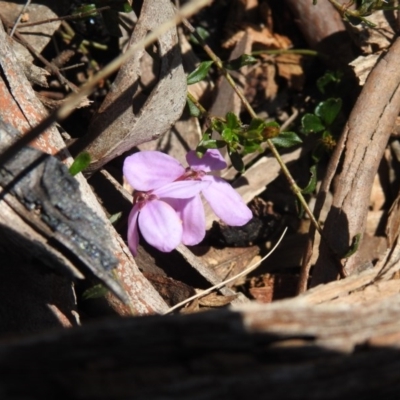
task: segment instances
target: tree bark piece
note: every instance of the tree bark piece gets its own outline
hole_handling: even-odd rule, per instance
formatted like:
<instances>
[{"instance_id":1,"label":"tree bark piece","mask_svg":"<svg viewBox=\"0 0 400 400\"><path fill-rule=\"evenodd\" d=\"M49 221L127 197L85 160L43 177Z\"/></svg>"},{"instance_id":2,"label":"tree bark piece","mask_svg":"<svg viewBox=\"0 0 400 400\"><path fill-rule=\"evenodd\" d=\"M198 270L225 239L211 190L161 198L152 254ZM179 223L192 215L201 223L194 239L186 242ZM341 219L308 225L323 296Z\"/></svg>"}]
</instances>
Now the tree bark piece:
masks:
<instances>
[{"instance_id":1,"label":"tree bark piece","mask_svg":"<svg viewBox=\"0 0 400 400\"><path fill-rule=\"evenodd\" d=\"M351 47L351 41L344 24L340 15L330 3L326 0L320 1L314 6L312 1L304 0L284 0L291 10L295 21L310 47L319 51L325 56L330 57L327 61L331 68L334 66L346 65L354 59L353 53ZM345 0L339 0L339 3L345 3Z\"/></svg>"},{"instance_id":2,"label":"tree bark piece","mask_svg":"<svg viewBox=\"0 0 400 400\"><path fill-rule=\"evenodd\" d=\"M380 61L369 76L347 122L339 142L332 157L318 197L315 213L318 219L319 211L333 178L335 177L332 206L328 214L323 231L329 244L339 257L344 257L351 247L356 235L364 233L372 184L389 137L400 109L400 70L398 66L398 59L400 55L400 39L396 39L386 55ZM314 269L311 286L336 279L338 273L337 266L325 244L321 241L319 257ZM357 252L345 261L345 269L349 275L359 266Z\"/></svg>"},{"instance_id":3,"label":"tree bark piece","mask_svg":"<svg viewBox=\"0 0 400 400\"><path fill-rule=\"evenodd\" d=\"M122 66L110 91L90 125L88 137L82 140L92 159L91 170L96 170L112 159L140 144L157 138L164 134L180 116L186 101L186 77L183 70L176 27L168 31L158 39L160 66L155 65L154 68L159 68L158 81L148 98L144 101L144 94L139 92L141 72L140 62L145 50L138 51L129 61ZM169 0L144 0L140 16L131 38L131 44L137 43L150 31L173 17L174 13L173 7Z\"/></svg>"},{"instance_id":4,"label":"tree bark piece","mask_svg":"<svg viewBox=\"0 0 400 400\"><path fill-rule=\"evenodd\" d=\"M114 297L109 296L109 302L115 311L124 315L132 313L133 308L138 315L165 311L169 308L153 287L144 277L139 270L127 247L110 222L87 182L82 175L78 174L76 178L79 182L83 200L101 219L110 241L110 245L114 248L114 256L118 259L119 263L116 273L119 280L130 300L131 308L123 304ZM23 134L39 123L47 114L45 109L37 98L16 59L10 44L10 39L5 33L0 23L0 65L2 74L0 74L0 116L3 121L8 123ZM68 164L73 162L56 127L52 127L42 134L32 145L43 152L57 156Z\"/></svg>"},{"instance_id":5,"label":"tree bark piece","mask_svg":"<svg viewBox=\"0 0 400 400\"><path fill-rule=\"evenodd\" d=\"M136 318L104 321L77 329L48 333L0 345L0 390L4 400L26 398L35 399L67 397L72 400L123 398L147 399L258 399L309 399L374 398L396 399L400 390L400 308L399 281L391 281L397 283L397 293L381 301L365 301L357 306L345 304L310 306L303 297L262 305L254 304L238 306L232 309L184 316ZM342 285L345 280L329 284Z\"/></svg>"}]
</instances>

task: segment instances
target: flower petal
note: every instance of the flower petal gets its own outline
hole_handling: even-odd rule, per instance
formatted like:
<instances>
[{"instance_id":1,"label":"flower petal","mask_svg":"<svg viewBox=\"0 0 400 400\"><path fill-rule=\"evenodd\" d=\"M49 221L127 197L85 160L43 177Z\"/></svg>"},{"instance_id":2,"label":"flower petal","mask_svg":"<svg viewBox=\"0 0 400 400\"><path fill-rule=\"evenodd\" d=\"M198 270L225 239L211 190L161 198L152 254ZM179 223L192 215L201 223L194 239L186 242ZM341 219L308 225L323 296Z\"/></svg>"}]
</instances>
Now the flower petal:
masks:
<instances>
[{"instance_id":1,"label":"flower petal","mask_svg":"<svg viewBox=\"0 0 400 400\"><path fill-rule=\"evenodd\" d=\"M183 225L182 243L189 246L198 244L204 239L206 230L204 207L200 196L198 195L190 199L165 199L177 212L182 221Z\"/></svg>"},{"instance_id":2,"label":"flower petal","mask_svg":"<svg viewBox=\"0 0 400 400\"><path fill-rule=\"evenodd\" d=\"M202 158L198 158L195 151L191 151L187 153L186 158L189 165L193 170L198 171L210 172L216 170L220 170L226 168L227 165L224 159L219 150L215 149L208 149Z\"/></svg>"},{"instance_id":3,"label":"flower petal","mask_svg":"<svg viewBox=\"0 0 400 400\"><path fill-rule=\"evenodd\" d=\"M198 194L205 189L210 185L210 181L190 180L180 181L170 183L163 186L152 192L159 198L176 198L185 199L193 197Z\"/></svg>"},{"instance_id":4,"label":"flower petal","mask_svg":"<svg viewBox=\"0 0 400 400\"><path fill-rule=\"evenodd\" d=\"M123 173L129 183L135 190L142 191L147 191L156 189L163 186L168 183L172 182L184 174L185 170L183 166L175 159L168 155L157 151L142 151L127 157L124 162L123 169Z\"/></svg>"},{"instance_id":5,"label":"flower petal","mask_svg":"<svg viewBox=\"0 0 400 400\"><path fill-rule=\"evenodd\" d=\"M139 242L139 233L137 224L137 220L139 215L139 209L138 205L135 205L131 211L128 218L128 230L127 235L128 245L130 250L135 257L137 254L137 250Z\"/></svg>"},{"instance_id":6,"label":"flower petal","mask_svg":"<svg viewBox=\"0 0 400 400\"><path fill-rule=\"evenodd\" d=\"M180 243L182 239L182 223L176 211L167 203L159 200L151 200L141 210L138 222L141 233L144 239L151 245L161 251L165 252L169 252L176 248Z\"/></svg>"},{"instance_id":7,"label":"flower petal","mask_svg":"<svg viewBox=\"0 0 400 400\"><path fill-rule=\"evenodd\" d=\"M203 180L211 181L211 185L202 191L203 195L209 203L215 214L226 224L232 226L241 226L249 222L252 217L252 213L251 211L244 202L239 194L225 181L221 178L208 175L203 178Z\"/></svg>"}]
</instances>

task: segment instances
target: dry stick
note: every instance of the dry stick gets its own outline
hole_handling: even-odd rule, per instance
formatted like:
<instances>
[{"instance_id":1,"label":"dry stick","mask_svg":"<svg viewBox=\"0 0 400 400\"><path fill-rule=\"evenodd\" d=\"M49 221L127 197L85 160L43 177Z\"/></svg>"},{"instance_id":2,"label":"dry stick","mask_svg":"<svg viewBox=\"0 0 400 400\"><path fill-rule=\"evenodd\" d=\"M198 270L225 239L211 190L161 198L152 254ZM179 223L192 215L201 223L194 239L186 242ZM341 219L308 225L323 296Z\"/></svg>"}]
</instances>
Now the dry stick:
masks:
<instances>
[{"instance_id":1,"label":"dry stick","mask_svg":"<svg viewBox=\"0 0 400 400\"><path fill-rule=\"evenodd\" d=\"M189 17L208 4L211 0L192 0L180 9L173 18L159 26L158 28L148 34L144 39L130 47L126 52L118 57L101 70L89 81L82 85L78 93L73 93L68 96L62 106L53 112L44 120L28 132L19 140L12 145L0 155L0 164L5 163L18 152L20 148L27 145L55 122L62 120L69 116L76 106L78 106L83 98L91 94L99 82L108 77L113 73L137 51L141 48L145 47L156 41L158 37L173 27L182 22L182 20Z\"/></svg>"},{"instance_id":2,"label":"dry stick","mask_svg":"<svg viewBox=\"0 0 400 400\"><path fill-rule=\"evenodd\" d=\"M261 259L236 275L199 293L190 297L168 309L164 314L168 314L194 300L204 296L208 294L214 290L219 289L231 282L239 278L248 274L254 270L266 259L274 252L281 242L288 228L286 227L284 231L275 245L270 251L270 252Z\"/></svg>"},{"instance_id":3,"label":"dry stick","mask_svg":"<svg viewBox=\"0 0 400 400\"><path fill-rule=\"evenodd\" d=\"M16 31L15 36L21 44L29 50L35 58L39 59L45 66L49 68L51 72L55 75L60 82L62 84L68 86L71 91L76 92L78 91L77 86L67 80L60 72L59 68L52 63L45 59L41 54L37 53L35 49L28 43L18 31Z\"/></svg>"},{"instance_id":4,"label":"dry stick","mask_svg":"<svg viewBox=\"0 0 400 400\"><path fill-rule=\"evenodd\" d=\"M19 27L22 28L40 25L58 21L69 20L81 19L90 16L98 14L103 11L107 10L111 8L110 6L105 6L90 11L84 12L71 15L63 16L64 17L51 18L44 20L33 22L27 23L23 23L19 24Z\"/></svg>"},{"instance_id":5,"label":"dry stick","mask_svg":"<svg viewBox=\"0 0 400 400\"><path fill-rule=\"evenodd\" d=\"M31 2L31 0L27 0L26 4L24 6L18 16L17 20L15 22L10 34L10 37L14 37L13 36L18 25L22 17L22 16L26 10L29 6Z\"/></svg>"}]
</instances>

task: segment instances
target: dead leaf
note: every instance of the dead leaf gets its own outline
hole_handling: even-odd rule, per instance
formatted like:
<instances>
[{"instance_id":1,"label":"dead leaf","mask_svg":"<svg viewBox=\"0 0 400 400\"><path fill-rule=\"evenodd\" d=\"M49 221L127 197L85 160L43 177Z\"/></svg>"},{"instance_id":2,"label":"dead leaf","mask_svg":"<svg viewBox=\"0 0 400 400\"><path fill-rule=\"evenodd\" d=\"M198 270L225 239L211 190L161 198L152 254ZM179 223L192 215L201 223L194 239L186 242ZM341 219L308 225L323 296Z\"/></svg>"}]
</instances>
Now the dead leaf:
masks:
<instances>
[{"instance_id":1,"label":"dead leaf","mask_svg":"<svg viewBox=\"0 0 400 400\"><path fill-rule=\"evenodd\" d=\"M225 306L229 304L235 299L236 299L237 295L232 295L228 296L220 295L217 293L213 292L208 295L203 297L199 299L199 305L203 306L204 307L221 307Z\"/></svg>"},{"instance_id":2,"label":"dead leaf","mask_svg":"<svg viewBox=\"0 0 400 400\"><path fill-rule=\"evenodd\" d=\"M250 279L250 285L249 292L258 302L265 303L269 303L275 300L282 299L295 296L297 287L298 277L291 274L265 274L259 277Z\"/></svg>"}]
</instances>

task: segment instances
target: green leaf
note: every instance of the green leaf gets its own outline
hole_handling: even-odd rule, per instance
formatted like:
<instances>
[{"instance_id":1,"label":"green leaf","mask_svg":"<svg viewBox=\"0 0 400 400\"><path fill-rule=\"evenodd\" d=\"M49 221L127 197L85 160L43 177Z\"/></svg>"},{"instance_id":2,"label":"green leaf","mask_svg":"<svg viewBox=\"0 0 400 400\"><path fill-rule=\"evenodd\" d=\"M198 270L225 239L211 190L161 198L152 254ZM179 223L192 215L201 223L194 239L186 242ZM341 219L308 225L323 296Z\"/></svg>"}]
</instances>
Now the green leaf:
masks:
<instances>
[{"instance_id":1,"label":"green leaf","mask_svg":"<svg viewBox=\"0 0 400 400\"><path fill-rule=\"evenodd\" d=\"M300 191L304 194L309 194L314 192L316 188L317 182L317 176L316 169L316 165L313 165L310 169L311 176L309 182L305 188Z\"/></svg>"},{"instance_id":2,"label":"green leaf","mask_svg":"<svg viewBox=\"0 0 400 400\"><path fill-rule=\"evenodd\" d=\"M236 139L236 136L233 130L227 127L222 131L221 135L226 142L229 143Z\"/></svg>"},{"instance_id":3,"label":"green leaf","mask_svg":"<svg viewBox=\"0 0 400 400\"><path fill-rule=\"evenodd\" d=\"M258 118L253 118L250 123L248 129L251 130L259 130L260 133L264 127L266 123L265 120Z\"/></svg>"},{"instance_id":4,"label":"green leaf","mask_svg":"<svg viewBox=\"0 0 400 400\"><path fill-rule=\"evenodd\" d=\"M358 233L353 237L352 242L352 243L348 251L344 256L343 258L347 258L354 254L358 249L360 244L361 238L362 237L361 233Z\"/></svg>"},{"instance_id":5,"label":"green leaf","mask_svg":"<svg viewBox=\"0 0 400 400\"><path fill-rule=\"evenodd\" d=\"M237 70L243 67L243 66L250 65L257 63L259 61L254 57L252 56L247 54L243 54L243 55L226 63L224 63L225 68L229 70Z\"/></svg>"},{"instance_id":6,"label":"green leaf","mask_svg":"<svg viewBox=\"0 0 400 400\"><path fill-rule=\"evenodd\" d=\"M219 119L215 118L212 118L211 123L212 130L214 130L220 133L220 135L225 128L226 126L226 124Z\"/></svg>"},{"instance_id":7,"label":"green leaf","mask_svg":"<svg viewBox=\"0 0 400 400\"><path fill-rule=\"evenodd\" d=\"M236 151L228 151L229 156L233 166L238 172L243 172L244 170L244 164L241 155Z\"/></svg>"},{"instance_id":8,"label":"green leaf","mask_svg":"<svg viewBox=\"0 0 400 400\"><path fill-rule=\"evenodd\" d=\"M258 152L256 151L262 152L263 150L261 146L257 143L253 141L250 141L243 144L244 149L243 150L243 154L248 154Z\"/></svg>"},{"instance_id":9,"label":"green leaf","mask_svg":"<svg viewBox=\"0 0 400 400\"><path fill-rule=\"evenodd\" d=\"M212 131L208 130L203 134L201 141L196 148L196 152L199 158L203 158L202 157L207 150L207 149L211 149L222 148L226 146L226 142L224 140L220 140L212 139L211 136Z\"/></svg>"},{"instance_id":10,"label":"green leaf","mask_svg":"<svg viewBox=\"0 0 400 400\"><path fill-rule=\"evenodd\" d=\"M204 61L191 73L187 76L187 84L190 85L194 84L201 81L202 80L206 77L211 67L214 62L212 61Z\"/></svg>"},{"instance_id":11,"label":"green leaf","mask_svg":"<svg viewBox=\"0 0 400 400\"><path fill-rule=\"evenodd\" d=\"M100 284L93 286L83 292L82 297L85 300L99 298L104 297L109 291L106 287L101 284Z\"/></svg>"},{"instance_id":12,"label":"green leaf","mask_svg":"<svg viewBox=\"0 0 400 400\"><path fill-rule=\"evenodd\" d=\"M325 128L319 117L313 114L306 114L301 118L302 131L304 134L317 133L324 130Z\"/></svg>"},{"instance_id":13,"label":"green leaf","mask_svg":"<svg viewBox=\"0 0 400 400\"><path fill-rule=\"evenodd\" d=\"M187 102L190 115L194 117L199 117L201 114L201 112L199 108L194 104L191 99L187 97Z\"/></svg>"},{"instance_id":14,"label":"green leaf","mask_svg":"<svg viewBox=\"0 0 400 400\"><path fill-rule=\"evenodd\" d=\"M200 146L205 148L206 149L212 149L223 148L226 144L226 142L222 140L210 139L209 140L205 140L201 142Z\"/></svg>"},{"instance_id":15,"label":"green leaf","mask_svg":"<svg viewBox=\"0 0 400 400\"><path fill-rule=\"evenodd\" d=\"M327 71L322 77L318 78L317 82L317 86L320 92L324 94L326 86L330 84L331 83L336 83L336 84L340 82L343 75L344 74L340 71Z\"/></svg>"},{"instance_id":16,"label":"green leaf","mask_svg":"<svg viewBox=\"0 0 400 400\"><path fill-rule=\"evenodd\" d=\"M231 129L240 128L241 124L240 120L239 119L234 113L230 112L229 111L226 115L226 121L227 127Z\"/></svg>"},{"instance_id":17,"label":"green leaf","mask_svg":"<svg viewBox=\"0 0 400 400\"><path fill-rule=\"evenodd\" d=\"M278 136L271 139L270 140L272 141L275 146L280 147L286 148L294 146L298 144L302 143L302 141L298 135L294 132L281 132Z\"/></svg>"},{"instance_id":18,"label":"green leaf","mask_svg":"<svg viewBox=\"0 0 400 400\"><path fill-rule=\"evenodd\" d=\"M320 117L323 122L327 125L331 125L336 118L340 111L342 106L342 100L339 98L331 98L318 104L315 110L315 114Z\"/></svg>"},{"instance_id":19,"label":"green leaf","mask_svg":"<svg viewBox=\"0 0 400 400\"><path fill-rule=\"evenodd\" d=\"M89 18L97 14L96 5L94 4L83 4L75 9L72 14L78 18ZM83 17L80 16L80 14L87 14L85 13L89 13Z\"/></svg>"},{"instance_id":20,"label":"green leaf","mask_svg":"<svg viewBox=\"0 0 400 400\"><path fill-rule=\"evenodd\" d=\"M114 214L109 217L109 220L111 224L115 224L121 217L122 216L122 212L119 212Z\"/></svg>"},{"instance_id":21,"label":"green leaf","mask_svg":"<svg viewBox=\"0 0 400 400\"><path fill-rule=\"evenodd\" d=\"M90 153L84 152L78 155L75 159L72 165L70 166L69 171L72 176L74 176L88 167L91 161L91 158L89 154Z\"/></svg>"},{"instance_id":22,"label":"green leaf","mask_svg":"<svg viewBox=\"0 0 400 400\"><path fill-rule=\"evenodd\" d=\"M127 0L123 5L123 11L124 13L128 13L132 12L132 7Z\"/></svg>"},{"instance_id":23,"label":"green leaf","mask_svg":"<svg viewBox=\"0 0 400 400\"><path fill-rule=\"evenodd\" d=\"M205 29L201 27L197 27L196 30L196 32L200 37L204 42L210 35L209 32ZM197 45L201 45L195 35L191 34L189 38L189 40L193 43Z\"/></svg>"}]
</instances>

